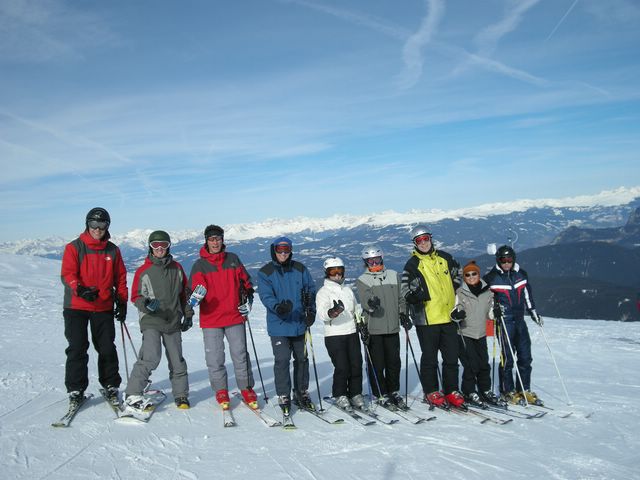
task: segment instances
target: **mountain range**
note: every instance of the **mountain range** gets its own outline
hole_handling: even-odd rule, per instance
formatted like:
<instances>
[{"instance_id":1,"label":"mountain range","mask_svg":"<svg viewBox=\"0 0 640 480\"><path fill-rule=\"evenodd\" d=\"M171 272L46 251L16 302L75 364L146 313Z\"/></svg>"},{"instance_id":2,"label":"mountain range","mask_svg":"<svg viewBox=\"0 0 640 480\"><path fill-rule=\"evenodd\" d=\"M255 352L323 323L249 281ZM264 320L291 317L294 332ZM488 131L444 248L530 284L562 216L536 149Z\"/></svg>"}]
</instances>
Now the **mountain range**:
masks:
<instances>
[{"instance_id":1,"label":"mountain range","mask_svg":"<svg viewBox=\"0 0 640 480\"><path fill-rule=\"evenodd\" d=\"M228 250L238 254L252 275L270 259L269 246L275 236L286 235L294 242L294 258L305 263L319 283L322 278L322 262L329 256L339 256L345 260L347 281L354 281L362 271L361 250L367 244L376 243L384 250L386 267L401 271L412 250L408 231L417 223L426 223L432 232L436 247L454 255L462 265L473 257L485 271L492 266L494 257L486 254L488 244L512 244L518 253L518 262L529 273L539 311L544 314L566 318L590 318L614 320L640 320L637 303L640 273L640 188L623 188L590 197L577 197L569 199L514 202L510 204L494 204L456 211L417 211L401 214L391 212L367 216L337 215L324 219L269 220L254 224L225 226L225 241ZM73 238L52 237L45 239L0 243L0 251L59 259L66 243ZM112 240L120 247L130 273L141 264L147 252L147 238L151 230L142 230L113 235ZM171 254L189 271L203 244L202 233L192 230L170 231L172 241Z\"/></svg>"}]
</instances>

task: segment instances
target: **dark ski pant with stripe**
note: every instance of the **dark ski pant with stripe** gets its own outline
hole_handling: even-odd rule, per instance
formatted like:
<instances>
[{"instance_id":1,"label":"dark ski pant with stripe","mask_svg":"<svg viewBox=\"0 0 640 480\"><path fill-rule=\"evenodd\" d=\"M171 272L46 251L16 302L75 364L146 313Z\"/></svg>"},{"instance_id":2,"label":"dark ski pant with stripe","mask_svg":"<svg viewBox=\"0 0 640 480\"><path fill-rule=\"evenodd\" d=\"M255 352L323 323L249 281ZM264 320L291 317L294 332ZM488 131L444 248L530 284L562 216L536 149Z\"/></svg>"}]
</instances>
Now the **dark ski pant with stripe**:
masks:
<instances>
[{"instance_id":1,"label":"dark ski pant with stripe","mask_svg":"<svg viewBox=\"0 0 640 480\"><path fill-rule=\"evenodd\" d=\"M532 363L531 342L527 326L523 317L514 320L505 318L504 324L506 327L507 339L503 328L501 335L502 354L504 359L504 365L501 364L499 371L500 385L500 391L505 394L514 391L514 360L507 342L510 341L511 347L514 351L516 358L517 367L522 380L523 385L521 385L516 373L517 391L530 390L532 367Z\"/></svg>"},{"instance_id":2,"label":"dark ski pant with stripe","mask_svg":"<svg viewBox=\"0 0 640 480\"><path fill-rule=\"evenodd\" d=\"M92 343L98 354L98 372L100 384L105 388L109 386L120 387L121 381L117 352L115 344L115 334L114 317L112 311L100 312L92 312L76 309L64 308L63 313L65 328L65 334L68 344L66 349L65 384L67 392L78 391L84 392L88 386L88 362L89 358L88 351L89 346L88 327L90 328Z\"/></svg>"},{"instance_id":3,"label":"dark ski pant with stripe","mask_svg":"<svg viewBox=\"0 0 640 480\"><path fill-rule=\"evenodd\" d=\"M275 336L271 337L272 350L274 355L274 378L277 396L287 395L291 396L292 385L290 371L290 362L292 354L293 356L293 386L296 396L307 391L309 386L309 362L305 347L305 334L295 337Z\"/></svg>"},{"instance_id":4,"label":"dark ski pant with stripe","mask_svg":"<svg viewBox=\"0 0 640 480\"><path fill-rule=\"evenodd\" d=\"M400 391L400 373L401 369L400 350L400 342L398 333L388 334L370 335L369 340L368 351L371 357L371 361L373 368L369 364L369 380L373 395L377 397L387 394Z\"/></svg>"}]
</instances>

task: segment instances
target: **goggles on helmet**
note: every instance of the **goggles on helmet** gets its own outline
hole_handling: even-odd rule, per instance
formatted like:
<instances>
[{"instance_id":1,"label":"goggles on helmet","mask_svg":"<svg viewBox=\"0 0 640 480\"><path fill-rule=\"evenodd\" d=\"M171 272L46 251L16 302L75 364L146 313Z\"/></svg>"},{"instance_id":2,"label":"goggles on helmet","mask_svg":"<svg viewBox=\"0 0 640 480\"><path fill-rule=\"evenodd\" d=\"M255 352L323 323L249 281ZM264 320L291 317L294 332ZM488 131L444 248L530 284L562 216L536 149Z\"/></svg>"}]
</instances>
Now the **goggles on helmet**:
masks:
<instances>
[{"instance_id":1,"label":"goggles on helmet","mask_svg":"<svg viewBox=\"0 0 640 480\"><path fill-rule=\"evenodd\" d=\"M513 263L513 258L511 257L501 257L500 256L499 261L502 264L509 263Z\"/></svg>"},{"instance_id":2,"label":"goggles on helmet","mask_svg":"<svg viewBox=\"0 0 640 480\"><path fill-rule=\"evenodd\" d=\"M417 244L431 241L432 236L431 235L431 234L426 233L418 236L414 239L414 243Z\"/></svg>"},{"instance_id":3,"label":"goggles on helmet","mask_svg":"<svg viewBox=\"0 0 640 480\"><path fill-rule=\"evenodd\" d=\"M171 243L167 241L153 241L151 242L150 243L150 247L155 250L156 249L168 249L171 245Z\"/></svg>"},{"instance_id":4,"label":"goggles on helmet","mask_svg":"<svg viewBox=\"0 0 640 480\"><path fill-rule=\"evenodd\" d=\"M382 265L383 261L382 257L380 256L376 256L378 257L374 257L365 259L365 264L366 262L367 266L375 266Z\"/></svg>"},{"instance_id":5,"label":"goggles on helmet","mask_svg":"<svg viewBox=\"0 0 640 480\"><path fill-rule=\"evenodd\" d=\"M107 229L109 225L108 222L92 220L90 220L87 225L91 229L98 229L103 231Z\"/></svg>"}]
</instances>

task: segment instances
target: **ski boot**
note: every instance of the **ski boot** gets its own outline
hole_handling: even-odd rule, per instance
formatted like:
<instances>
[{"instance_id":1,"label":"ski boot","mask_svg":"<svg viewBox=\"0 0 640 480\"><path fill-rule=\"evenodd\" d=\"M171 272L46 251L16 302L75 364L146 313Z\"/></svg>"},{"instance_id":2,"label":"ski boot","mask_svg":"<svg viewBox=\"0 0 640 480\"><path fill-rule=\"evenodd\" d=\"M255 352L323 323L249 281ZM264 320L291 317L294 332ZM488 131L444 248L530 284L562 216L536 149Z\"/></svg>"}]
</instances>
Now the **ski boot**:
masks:
<instances>
[{"instance_id":1,"label":"ski boot","mask_svg":"<svg viewBox=\"0 0 640 480\"><path fill-rule=\"evenodd\" d=\"M216 392L216 400L219 404L222 409L225 410L229 410L230 408L230 400L229 396L228 391L227 389L221 389Z\"/></svg>"},{"instance_id":2,"label":"ski boot","mask_svg":"<svg viewBox=\"0 0 640 480\"><path fill-rule=\"evenodd\" d=\"M295 395L294 398L294 402L299 408L311 411L315 411L316 407L311 398L307 390L303 392Z\"/></svg>"},{"instance_id":3,"label":"ski boot","mask_svg":"<svg viewBox=\"0 0 640 480\"><path fill-rule=\"evenodd\" d=\"M476 392L472 392L472 393L464 395L464 401L469 405L477 407L482 409L486 409L488 408L481 398Z\"/></svg>"},{"instance_id":4,"label":"ski boot","mask_svg":"<svg viewBox=\"0 0 640 480\"><path fill-rule=\"evenodd\" d=\"M396 409L396 406L394 400L392 396L388 394L386 394L377 398L377 404L387 409L394 410Z\"/></svg>"},{"instance_id":5,"label":"ski boot","mask_svg":"<svg viewBox=\"0 0 640 480\"><path fill-rule=\"evenodd\" d=\"M187 397L183 396L179 397L178 397L174 400L177 407L177 408L182 409L188 409L190 408L190 404Z\"/></svg>"},{"instance_id":6,"label":"ski boot","mask_svg":"<svg viewBox=\"0 0 640 480\"><path fill-rule=\"evenodd\" d=\"M480 394L480 399L487 404L496 406L502 408L506 408L507 402L503 399L498 396L491 390L487 390Z\"/></svg>"},{"instance_id":7,"label":"ski boot","mask_svg":"<svg viewBox=\"0 0 640 480\"><path fill-rule=\"evenodd\" d=\"M114 408L120 408L119 392L118 387L111 386L107 386L106 388L105 386L105 392L107 400Z\"/></svg>"},{"instance_id":8,"label":"ski boot","mask_svg":"<svg viewBox=\"0 0 640 480\"><path fill-rule=\"evenodd\" d=\"M84 396L84 392L82 391L71 391L73 392L69 392L69 406L70 410L73 409L77 408L78 406L82 401Z\"/></svg>"},{"instance_id":9,"label":"ski boot","mask_svg":"<svg viewBox=\"0 0 640 480\"><path fill-rule=\"evenodd\" d=\"M257 396L253 389L250 386L245 389L241 390L241 394L244 401L250 408L254 409L258 409L258 405Z\"/></svg>"},{"instance_id":10,"label":"ski boot","mask_svg":"<svg viewBox=\"0 0 640 480\"><path fill-rule=\"evenodd\" d=\"M522 393L526 399L527 403L531 405L542 406L544 405L542 401L538 398L537 394L529 390L527 390Z\"/></svg>"},{"instance_id":11,"label":"ski boot","mask_svg":"<svg viewBox=\"0 0 640 480\"><path fill-rule=\"evenodd\" d=\"M123 415L144 415L149 409L153 407L152 400L141 395L128 395L125 400L124 403Z\"/></svg>"},{"instance_id":12,"label":"ski boot","mask_svg":"<svg viewBox=\"0 0 640 480\"><path fill-rule=\"evenodd\" d=\"M291 412L291 400L289 396L287 395L282 395L278 397L278 402L280 407L282 411L285 416L289 416Z\"/></svg>"},{"instance_id":13,"label":"ski boot","mask_svg":"<svg viewBox=\"0 0 640 480\"><path fill-rule=\"evenodd\" d=\"M509 404L525 406L525 401L523 396L521 392L516 391L512 391L502 395L504 399Z\"/></svg>"},{"instance_id":14,"label":"ski boot","mask_svg":"<svg viewBox=\"0 0 640 480\"><path fill-rule=\"evenodd\" d=\"M350 402L353 408L360 410L363 410L365 407L365 402L363 397L361 394L357 394L352 397L351 396Z\"/></svg>"},{"instance_id":15,"label":"ski boot","mask_svg":"<svg viewBox=\"0 0 640 480\"><path fill-rule=\"evenodd\" d=\"M343 395L336 398L335 402L337 407L343 410L348 412L353 411L353 409L350 402L348 397L345 395Z\"/></svg>"},{"instance_id":16,"label":"ski boot","mask_svg":"<svg viewBox=\"0 0 640 480\"><path fill-rule=\"evenodd\" d=\"M432 406L437 407L446 407L446 401L445 397L441 391L435 391L425 395L425 401Z\"/></svg>"},{"instance_id":17,"label":"ski boot","mask_svg":"<svg viewBox=\"0 0 640 480\"><path fill-rule=\"evenodd\" d=\"M466 406L464 404L465 399L461 393L457 391L453 391L445 396L447 403L453 407L460 409L466 409Z\"/></svg>"}]
</instances>

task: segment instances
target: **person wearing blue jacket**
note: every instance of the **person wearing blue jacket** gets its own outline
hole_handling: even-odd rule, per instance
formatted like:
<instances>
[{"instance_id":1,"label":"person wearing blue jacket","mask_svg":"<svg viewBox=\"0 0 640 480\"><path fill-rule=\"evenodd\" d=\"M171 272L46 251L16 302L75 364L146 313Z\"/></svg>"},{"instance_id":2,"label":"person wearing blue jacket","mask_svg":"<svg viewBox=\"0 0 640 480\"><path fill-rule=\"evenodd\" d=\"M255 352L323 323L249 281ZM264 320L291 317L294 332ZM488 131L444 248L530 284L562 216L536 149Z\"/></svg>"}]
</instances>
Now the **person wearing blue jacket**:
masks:
<instances>
[{"instance_id":1,"label":"person wearing blue jacket","mask_svg":"<svg viewBox=\"0 0 640 480\"><path fill-rule=\"evenodd\" d=\"M305 332L315 321L315 302L316 288L308 269L300 262L293 260L292 241L286 237L279 237L274 240L270 248L272 261L263 266L258 273L258 294L267 311L267 330L270 337L274 356L274 379L280 406L285 410L290 409L292 389L290 371L290 361L293 354L293 377L294 400L299 407L310 409L316 409L308 394L309 378L309 364L306 349Z\"/></svg>"}]
</instances>

